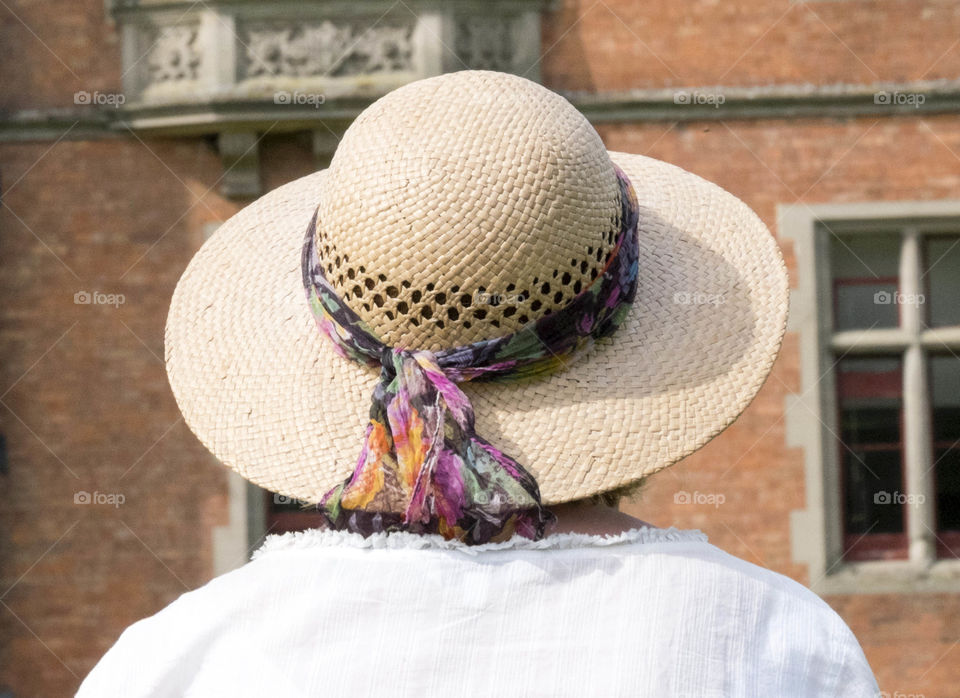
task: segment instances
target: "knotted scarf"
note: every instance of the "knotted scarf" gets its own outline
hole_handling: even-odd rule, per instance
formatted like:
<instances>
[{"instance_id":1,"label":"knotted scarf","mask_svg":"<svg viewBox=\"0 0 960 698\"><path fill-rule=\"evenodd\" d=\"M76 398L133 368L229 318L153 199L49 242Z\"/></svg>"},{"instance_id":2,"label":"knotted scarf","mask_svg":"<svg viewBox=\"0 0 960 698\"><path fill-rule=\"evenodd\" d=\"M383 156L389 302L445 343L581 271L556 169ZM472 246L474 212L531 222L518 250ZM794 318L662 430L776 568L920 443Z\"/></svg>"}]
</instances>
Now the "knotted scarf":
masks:
<instances>
[{"instance_id":1,"label":"knotted scarf","mask_svg":"<svg viewBox=\"0 0 960 698\"><path fill-rule=\"evenodd\" d=\"M512 334L434 352L384 344L370 326L346 305L325 276L315 241L316 212L308 228L302 254L302 272L307 298L320 330L331 340L338 355L380 370L380 379L374 390L363 445L353 474L324 495L318 507L330 528L367 534L403 530L421 534L434 533L471 544L503 540L515 534L537 540L556 517L542 506L537 482L529 472L476 433L473 406L457 384L472 380L515 380L555 371L589 348L595 339L610 335L623 320L635 296L638 266L637 203L635 192L625 174L616 167L620 190L620 231L601 273L563 308L540 317Z\"/></svg>"}]
</instances>

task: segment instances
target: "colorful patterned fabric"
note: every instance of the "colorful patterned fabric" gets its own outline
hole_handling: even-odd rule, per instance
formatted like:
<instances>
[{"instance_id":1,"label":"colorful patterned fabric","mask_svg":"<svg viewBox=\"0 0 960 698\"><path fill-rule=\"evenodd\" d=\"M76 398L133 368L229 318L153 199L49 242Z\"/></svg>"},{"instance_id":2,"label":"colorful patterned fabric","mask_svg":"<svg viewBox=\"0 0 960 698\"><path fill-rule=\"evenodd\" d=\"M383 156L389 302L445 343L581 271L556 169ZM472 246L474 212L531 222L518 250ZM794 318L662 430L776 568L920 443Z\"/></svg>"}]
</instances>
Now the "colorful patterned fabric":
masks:
<instances>
[{"instance_id":1,"label":"colorful patterned fabric","mask_svg":"<svg viewBox=\"0 0 960 698\"><path fill-rule=\"evenodd\" d=\"M556 370L590 347L595 339L610 335L624 319L635 294L638 268L637 198L625 174L617 168L621 192L621 231L601 274L561 310L545 315L512 334L438 352L386 346L369 325L348 307L325 277L315 243L316 213L307 231L302 258L303 279L309 304L320 328L343 358L380 369L380 380L375 389L361 452L353 475L324 495L318 507L331 528L362 533L403 530L418 533L436 533L472 544L503 540L515 534L537 540L556 517L542 506L537 481L522 466L475 433L473 406L457 384L468 380L515 380Z\"/></svg>"}]
</instances>

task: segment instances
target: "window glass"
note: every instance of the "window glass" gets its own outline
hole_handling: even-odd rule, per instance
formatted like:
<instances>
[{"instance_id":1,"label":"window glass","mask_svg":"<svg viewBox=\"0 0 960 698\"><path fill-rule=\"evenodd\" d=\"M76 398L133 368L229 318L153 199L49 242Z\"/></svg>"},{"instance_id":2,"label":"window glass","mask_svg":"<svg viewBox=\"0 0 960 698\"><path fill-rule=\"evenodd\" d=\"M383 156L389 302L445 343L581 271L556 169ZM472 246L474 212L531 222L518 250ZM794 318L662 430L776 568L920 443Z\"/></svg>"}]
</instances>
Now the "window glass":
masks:
<instances>
[{"instance_id":1,"label":"window glass","mask_svg":"<svg viewBox=\"0 0 960 698\"><path fill-rule=\"evenodd\" d=\"M266 507L266 520L267 532L273 534L304 530L322 526L324 522L323 515L313 506L304 501L287 496L263 490L264 503Z\"/></svg>"},{"instance_id":2,"label":"window glass","mask_svg":"<svg viewBox=\"0 0 960 698\"><path fill-rule=\"evenodd\" d=\"M928 327L954 326L960 325L960 236L938 236L927 237L925 242L924 259L924 278L929 297L926 301L926 315Z\"/></svg>"},{"instance_id":3,"label":"window glass","mask_svg":"<svg viewBox=\"0 0 960 698\"><path fill-rule=\"evenodd\" d=\"M930 357L930 368L933 445L932 453L934 464L937 518L937 528L941 531L960 531L960 359L952 355Z\"/></svg>"},{"instance_id":4,"label":"window glass","mask_svg":"<svg viewBox=\"0 0 960 698\"><path fill-rule=\"evenodd\" d=\"M831 266L833 282L835 328L839 330L895 327L899 324L898 299L898 272L901 237L896 233L878 234L831 235Z\"/></svg>"},{"instance_id":5,"label":"window glass","mask_svg":"<svg viewBox=\"0 0 960 698\"><path fill-rule=\"evenodd\" d=\"M900 533L904 532L901 416L902 398L901 361L899 357L844 358L837 365L840 427L838 445L842 467L845 533L850 534Z\"/></svg>"}]
</instances>

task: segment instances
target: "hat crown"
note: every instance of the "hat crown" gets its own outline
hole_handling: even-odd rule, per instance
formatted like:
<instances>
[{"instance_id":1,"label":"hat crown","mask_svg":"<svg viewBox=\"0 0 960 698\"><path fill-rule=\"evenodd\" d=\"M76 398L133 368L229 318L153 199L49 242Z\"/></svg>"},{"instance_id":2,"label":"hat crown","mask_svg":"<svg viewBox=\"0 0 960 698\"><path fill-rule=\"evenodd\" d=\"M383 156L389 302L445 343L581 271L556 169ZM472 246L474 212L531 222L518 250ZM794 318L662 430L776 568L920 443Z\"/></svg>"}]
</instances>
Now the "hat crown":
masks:
<instances>
[{"instance_id":1,"label":"hat crown","mask_svg":"<svg viewBox=\"0 0 960 698\"><path fill-rule=\"evenodd\" d=\"M535 318L563 307L597 277L614 246L620 223L619 187L614 167L600 138L588 121L566 99L522 77L486 71L465 71L411 83L388 94L361 113L343 136L327 173L318 207L317 244L324 272L343 299L388 345L437 350L511 333Z\"/></svg>"}]
</instances>

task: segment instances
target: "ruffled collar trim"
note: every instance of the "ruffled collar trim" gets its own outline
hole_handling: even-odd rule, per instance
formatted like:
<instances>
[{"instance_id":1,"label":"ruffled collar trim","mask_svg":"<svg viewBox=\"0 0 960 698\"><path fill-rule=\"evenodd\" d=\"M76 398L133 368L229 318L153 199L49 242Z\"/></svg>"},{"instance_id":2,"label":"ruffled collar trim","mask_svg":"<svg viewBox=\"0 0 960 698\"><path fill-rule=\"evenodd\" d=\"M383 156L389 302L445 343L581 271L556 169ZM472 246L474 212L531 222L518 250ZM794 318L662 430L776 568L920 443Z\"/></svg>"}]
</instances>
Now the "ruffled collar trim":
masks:
<instances>
[{"instance_id":1,"label":"ruffled collar trim","mask_svg":"<svg viewBox=\"0 0 960 698\"><path fill-rule=\"evenodd\" d=\"M613 535L601 535L578 533L562 533L550 535L535 541L517 535L505 541L471 546L456 540L448 540L437 534L421 535L405 532L375 533L367 537L352 532L321 529L312 529L268 536L261 547L254 552L251 559L255 560L265 554L280 551L326 547L346 547L366 549L415 549L454 550L469 554L477 554L489 551L516 550L548 550L611 546L638 543L689 542L707 542L707 536L697 529L638 527Z\"/></svg>"}]
</instances>

